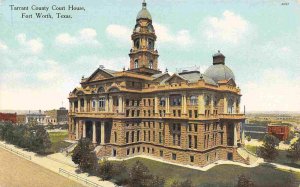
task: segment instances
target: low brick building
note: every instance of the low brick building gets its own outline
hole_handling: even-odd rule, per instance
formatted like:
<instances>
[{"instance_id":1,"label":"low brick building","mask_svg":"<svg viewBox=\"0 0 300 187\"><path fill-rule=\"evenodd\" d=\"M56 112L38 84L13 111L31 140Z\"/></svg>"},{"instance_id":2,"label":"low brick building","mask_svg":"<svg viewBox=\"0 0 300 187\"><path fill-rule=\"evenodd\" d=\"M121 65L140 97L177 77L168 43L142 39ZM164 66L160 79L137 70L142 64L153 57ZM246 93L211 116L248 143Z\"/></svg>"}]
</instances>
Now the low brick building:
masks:
<instances>
[{"instance_id":1,"label":"low brick building","mask_svg":"<svg viewBox=\"0 0 300 187\"><path fill-rule=\"evenodd\" d=\"M26 114L17 114L17 124L25 124L26 122Z\"/></svg>"},{"instance_id":2,"label":"low brick building","mask_svg":"<svg viewBox=\"0 0 300 187\"><path fill-rule=\"evenodd\" d=\"M281 141L283 141L287 140L290 130L289 126L288 125L274 124L269 124L268 127L268 134L270 134L276 137Z\"/></svg>"},{"instance_id":3,"label":"low brick building","mask_svg":"<svg viewBox=\"0 0 300 187\"><path fill-rule=\"evenodd\" d=\"M9 122L16 123L17 121L17 114L15 113L0 113L0 121L5 122Z\"/></svg>"}]
</instances>

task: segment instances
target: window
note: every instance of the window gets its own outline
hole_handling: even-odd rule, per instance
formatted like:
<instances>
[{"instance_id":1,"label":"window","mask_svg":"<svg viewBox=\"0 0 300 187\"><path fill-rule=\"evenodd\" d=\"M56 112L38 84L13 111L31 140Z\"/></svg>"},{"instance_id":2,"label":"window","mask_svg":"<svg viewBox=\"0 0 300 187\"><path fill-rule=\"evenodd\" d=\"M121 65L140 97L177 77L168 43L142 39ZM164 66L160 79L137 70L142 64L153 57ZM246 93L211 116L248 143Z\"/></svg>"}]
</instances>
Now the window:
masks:
<instances>
[{"instance_id":1,"label":"window","mask_svg":"<svg viewBox=\"0 0 300 187\"><path fill-rule=\"evenodd\" d=\"M197 96L191 96L190 99L190 105L197 105L198 103Z\"/></svg>"},{"instance_id":2,"label":"window","mask_svg":"<svg viewBox=\"0 0 300 187\"><path fill-rule=\"evenodd\" d=\"M208 106L210 104L210 100L211 100L210 96L207 95L205 98L205 106Z\"/></svg>"},{"instance_id":3,"label":"window","mask_svg":"<svg viewBox=\"0 0 300 187\"><path fill-rule=\"evenodd\" d=\"M233 100L230 98L228 101L228 107L227 105L228 109L227 107L227 113L232 114L233 112Z\"/></svg>"},{"instance_id":4,"label":"window","mask_svg":"<svg viewBox=\"0 0 300 187\"><path fill-rule=\"evenodd\" d=\"M161 97L160 100L160 104L161 106L165 106L166 104L165 97Z\"/></svg>"},{"instance_id":5,"label":"window","mask_svg":"<svg viewBox=\"0 0 300 187\"><path fill-rule=\"evenodd\" d=\"M177 145L180 146L181 140L181 136L180 135L176 135L178 136L178 140Z\"/></svg>"},{"instance_id":6,"label":"window","mask_svg":"<svg viewBox=\"0 0 300 187\"><path fill-rule=\"evenodd\" d=\"M145 152L145 147L143 147L143 152Z\"/></svg>"},{"instance_id":7,"label":"window","mask_svg":"<svg viewBox=\"0 0 300 187\"><path fill-rule=\"evenodd\" d=\"M154 148L152 148L152 154L154 154Z\"/></svg>"},{"instance_id":8,"label":"window","mask_svg":"<svg viewBox=\"0 0 300 187\"><path fill-rule=\"evenodd\" d=\"M188 135L188 138L189 148L192 148L192 139L191 135Z\"/></svg>"},{"instance_id":9,"label":"window","mask_svg":"<svg viewBox=\"0 0 300 187\"><path fill-rule=\"evenodd\" d=\"M140 136L140 131L138 129L137 134L137 142L139 142Z\"/></svg>"},{"instance_id":10,"label":"window","mask_svg":"<svg viewBox=\"0 0 300 187\"><path fill-rule=\"evenodd\" d=\"M149 63L149 68L152 69L153 69L153 63L152 59Z\"/></svg>"},{"instance_id":11,"label":"window","mask_svg":"<svg viewBox=\"0 0 300 187\"><path fill-rule=\"evenodd\" d=\"M194 124L194 131L197 132L198 130L198 125L196 124Z\"/></svg>"},{"instance_id":12,"label":"window","mask_svg":"<svg viewBox=\"0 0 300 187\"><path fill-rule=\"evenodd\" d=\"M126 117L129 117L130 110L126 110Z\"/></svg>"},{"instance_id":13,"label":"window","mask_svg":"<svg viewBox=\"0 0 300 187\"><path fill-rule=\"evenodd\" d=\"M144 131L144 141L146 141L146 131Z\"/></svg>"},{"instance_id":14,"label":"window","mask_svg":"<svg viewBox=\"0 0 300 187\"><path fill-rule=\"evenodd\" d=\"M139 38L135 40L135 48L138 49L140 48L140 40L139 42L140 39Z\"/></svg>"},{"instance_id":15,"label":"window","mask_svg":"<svg viewBox=\"0 0 300 187\"><path fill-rule=\"evenodd\" d=\"M189 110L189 118L192 118L192 110Z\"/></svg>"},{"instance_id":16,"label":"window","mask_svg":"<svg viewBox=\"0 0 300 187\"><path fill-rule=\"evenodd\" d=\"M160 157L163 157L163 152L164 151L160 150Z\"/></svg>"},{"instance_id":17,"label":"window","mask_svg":"<svg viewBox=\"0 0 300 187\"><path fill-rule=\"evenodd\" d=\"M179 124L177 124L177 130L180 131L181 131L181 125Z\"/></svg>"},{"instance_id":18,"label":"window","mask_svg":"<svg viewBox=\"0 0 300 187\"><path fill-rule=\"evenodd\" d=\"M181 117L181 110L178 110L178 117Z\"/></svg>"},{"instance_id":19,"label":"window","mask_svg":"<svg viewBox=\"0 0 300 187\"><path fill-rule=\"evenodd\" d=\"M116 144L117 142L117 134L118 133L114 132L114 140Z\"/></svg>"},{"instance_id":20,"label":"window","mask_svg":"<svg viewBox=\"0 0 300 187\"><path fill-rule=\"evenodd\" d=\"M173 116L176 117L176 110L173 110Z\"/></svg>"},{"instance_id":21,"label":"window","mask_svg":"<svg viewBox=\"0 0 300 187\"><path fill-rule=\"evenodd\" d=\"M194 162L194 156L190 156L190 162Z\"/></svg>"},{"instance_id":22,"label":"window","mask_svg":"<svg viewBox=\"0 0 300 187\"><path fill-rule=\"evenodd\" d=\"M155 142L155 131L153 131L153 142Z\"/></svg>"},{"instance_id":23,"label":"window","mask_svg":"<svg viewBox=\"0 0 300 187\"><path fill-rule=\"evenodd\" d=\"M129 143L129 132L126 132L126 143Z\"/></svg>"},{"instance_id":24,"label":"window","mask_svg":"<svg viewBox=\"0 0 300 187\"><path fill-rule=\"evenodd\" d=\"M188 124L188 131L192 131L192 124Z\"/></svg>"},{"instance_id":25,"label":"window","mask_svg":"<svg viewBox=\"0 0 300 187\"><path fill-rule=\"evenodd\" d=\"M96 106L96 100L93 100L92 103L92 108L95 108Z\"/></svg>"},{"instance_id":26,"label":"window","mask_svg":"<svg viewBox=\"0 0 300 187\"><path fill-rule=\"evenodd\" d=\"M162 124L163 123L159 122L159 129L162 129Z\"/></svg>"},{"instance_id":27,"label":"window","mask_svg":"<svg viewBox=\"0 0 300 187\"><path fill-rule=\"evenodd\" d=\"M135 69L139 67L137 58L134 63L134 67Z\"/></svg>"},{"instance_id":28,"label":"window","mask_svg":"<svg viewBox=\"0 0 300 187\"><path fill-rule=\"evenodd\" d=\"M137 147L137 151L139 154L140 150L140 147Z\"/></svg>"},{"instance_id":29,"label":"window","mask_svg":"<svg viewBox=\"0 0 300 187\"><path fill-rule=\"evenodd\" d=\"M127 149L127 155L131 154L130 153L130 149Z\"/></svg>"},{"instance_id":30,"label":"window","mask_svg":"<svg viewBox=\"0 0 300 187\"><path fill-rule=\"evenodd\" d=\"M131 116L134 117L134 115L135 111L133 109L131 112Z\"/></svg>"},{"instance_id":31,"label":"window","mask_svg":"<svg viewBox=\"0 0 300 187\"><path fill-rule=\"evenodd\" d=\"M159 132L159 143L162 143L162 134L163 133Z\"/></svg>"},{"instance_id":32,"label":"window","mask_svg":"<svg viewBox=\"0 0 300 187\"><path fill-rule=\"evenodd\" d=\"M131 142L134 142L134 131L132 131L131 134Z\"/></svg>"},{"instance_id":33,"label":"window","mask_svg":"<svg viewBox=\"0 0 300 187\"><path fill-rule=\"evenodd\" d=\"M177 130L176 129L176 124L173 124L173 131Z\"/></svg>"},{"instance_id":34,"label":"window","mask_svg":"<svg viewBox=\"0 0 300 187\"><path fill-rule=\"evenodd\" d=\"M136 153L135 152L135 148L132 148L132 154Z\"/></svg>"},{"instance_id":35,"label":"window","mask_svg":"<svg viewBox=\"0 0 300 187\"><path fill-rule=\"evenodd\" d=\"M172 107L173 106L177 106L181 105L181 95L173 95L171 96L170 97Z\"/></svg>"},{"instance_id":36,"label":"window","mask_svg":"<svg viewBox=\"0 0 300 187\"><path fill-rule=\"evenodd\" d=\"M148 39L148 49L154 49L154 43L152 39Z\"/></svg>"},{"instance_id":37,"label":"window","mask_svg":"<svg viewBox=\"0 0 300 187\"><path fill-rule=\"evenodd\" d=\"M176 154L174 153L172 153L172 160L176 160Z\"/></svg>"},{"instance_id":38,"label":"window","mask_svg":"<svg viewBox=\"0 0 300 187\"><path fill-rule=\"evenodd\" d=\"M104 108L105 106L105 98L100 98L99 101L99 108Z\"/></svg>"},{"instance_id":39,"label":"window","mask_svg":"<svg viewBox=\"0 0 300 187\"><path fill-rule=\"evenodd\" d=\"M176 141L176 136L177 135L173 134L173 145L175 145Z\"/></svg>"},{"instance_id":40,"label":"window","mask_svg":"<svg viewBox=\"0 0 300 187\"><path fill-rule=\"evenodd\" d=\"M148 142L150 142L151 138L150 131L148 131Z\"/></svg>"},{"instance_id":41,"label":"window","mask_svg":"<svg viewBox=\"0 0 300 187\"><path fill-rule=\"evenodd\" d=\"M194 110L194 114L195 118L198 118L198 111L196 110Z\"/></svg>"},{"instance_id":42,"label":"window","mask_svg":"<svg viewBox=\"0 0 300 187\"><path fill-rule=\"evenodd\" d=\"M197 136L194 136L194 148L197 149Z\"/></svg>"}]
</instances>

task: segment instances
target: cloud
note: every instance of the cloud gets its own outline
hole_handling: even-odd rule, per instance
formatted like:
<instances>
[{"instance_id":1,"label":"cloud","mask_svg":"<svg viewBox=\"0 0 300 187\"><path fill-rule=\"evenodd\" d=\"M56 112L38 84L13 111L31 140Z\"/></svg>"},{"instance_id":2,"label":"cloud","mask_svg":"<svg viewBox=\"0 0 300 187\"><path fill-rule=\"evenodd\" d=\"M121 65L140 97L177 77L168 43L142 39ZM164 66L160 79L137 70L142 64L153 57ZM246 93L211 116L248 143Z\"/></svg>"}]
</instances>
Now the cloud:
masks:
<instances>
[{"instance_id":1,"label":"cloud","mask_svg":"<svg viewBox=\"0 0 300 187\"><path fill-rule=\"evenodd\" d=\"M203 31L202 31L207 40L212 40L218 42L222 42L232 44L237 44L244 38L245 38L249 31L250 27L249 22L240 16L235 14L236 13L227 10L223 12L222 17L209 17L204 20Z\"/></svg>"},{"instance_id":2,"label":"cloud","mask_svg":"<svg viewBox=\"0 0 300 187\"><path fill-rule=\"evenodd\" d=\"M41 39L38 38L34 39L29 39L28 41L26 34L22 33L21 33L17 35L16 38L20 45L24 46L25 47L25 51L28 51L33 54L37 54L41 52L44 46L41 40Z\"/></svg>"},{"instance_id":3,"label":"cloud","mask_svg":"<svg viewBox=\"0 0 300 187\"><path fill-rule=\"evenodd\" d=\"M128 27L120 25L114 24L110 24L112 25L108 25L106 29L106 32L108 36L123 42L129 43L131 39L130 37L131 35L131 31Z\"/></svg>"},{"instance_id":4,"label":"cloud","mask_svg":"<svg viewBox=\"0 0 300 187\"><path fill-rule=\"evenodd\" d=\"M81 29L77 34L73 36L68 33L62 33L58 35L55 39L56 44L60 46L60 45L67 46L76 46L83 45L96 46L100 46L100 42L97 39L97 33L95 29L89 28L83 28L85 29Z\"/></svg>"},{"instance_id":5,"label":"cloud","mask_svg":"<svg viewBox=\"0 0 300 187\"><path fill-rule=\"evenodd\" d=\"M0 51L6 51L8 48L8 46L4 43L0 41Z\"/></svg>"},{"instance_id":6,"label":"cloud","mask_svg":"<svg viewBox=\"0 0 300 187\"><path fill-rule=\"evenodd\" d=\"M268 111L272 110L283 111L299 111L300 101L298 98L300 91L299 80L300 82L300 77L293 78L289 76L285 70L276 68L271 69L267 69L263 72L262 77L258 80L250 81L243 86L242 90L243 98L242 96L243 102L246 106L247 110L258 111Z\"/></svg>"},{"instance_id":7,"label":"cloud","mask_svg":"<svg viewBox=\"0 0 300 187\"><path fill-rule=\"evenodd\" d=\"M180 30L175 33L172 33L168 27L162 24L156 23L153 24L158 40L158 43L164 44L165 43L173 43L179 46L183 46L185 47L191 45L193 42L189 31L184 29Z\"/></svg>"}]
</instances>

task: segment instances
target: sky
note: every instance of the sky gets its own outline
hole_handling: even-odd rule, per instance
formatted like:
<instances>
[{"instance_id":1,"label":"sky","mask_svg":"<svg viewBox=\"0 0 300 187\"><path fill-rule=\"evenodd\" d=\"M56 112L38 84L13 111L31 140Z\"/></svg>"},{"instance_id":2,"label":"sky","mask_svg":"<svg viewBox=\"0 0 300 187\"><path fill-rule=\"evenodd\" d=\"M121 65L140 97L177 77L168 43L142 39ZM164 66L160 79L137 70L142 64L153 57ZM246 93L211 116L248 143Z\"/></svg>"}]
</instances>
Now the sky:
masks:
<instances>
[{"instance_id":1,"label":"sky","mask_svg":"<svg viewBox=\"0 0 300 187\"><path fill-rule=\"evenodd\" d=\"M300 4L300 0L289 1L245 0L240 1L218 0L147 0L147 7L151 14L157 37L156 47L159 52L159 67L163 72L167 67L170 72L175 72L178 68L194 66L199 66L202 73L212 64L212 55L219 50L226 56L226 65L234 71L237 85L241 88L242 98L241 104L246 106L247 111L300 111ZM142 0L95 0L81 1L77 0L61 1L32 0L28 1L14 0L0 0L0 110L8 109L21 110L44 110L58 108L62 106L68 107L68 95L79 83L82 76L89 77L101 64L110 69L120 70L124 67L129 68L129 59L128 54L131 47L130 36L136 21L136 16L141 7ZM84 7L85 11L61 11L60 13L72 15L71 19L21 19L22 12L29 14L39 12L55 15L56 11L11 11L10 5L17 7L34 5L43 7L55 5L59 7L71 5Z\"/></svg>"}]
</instances>

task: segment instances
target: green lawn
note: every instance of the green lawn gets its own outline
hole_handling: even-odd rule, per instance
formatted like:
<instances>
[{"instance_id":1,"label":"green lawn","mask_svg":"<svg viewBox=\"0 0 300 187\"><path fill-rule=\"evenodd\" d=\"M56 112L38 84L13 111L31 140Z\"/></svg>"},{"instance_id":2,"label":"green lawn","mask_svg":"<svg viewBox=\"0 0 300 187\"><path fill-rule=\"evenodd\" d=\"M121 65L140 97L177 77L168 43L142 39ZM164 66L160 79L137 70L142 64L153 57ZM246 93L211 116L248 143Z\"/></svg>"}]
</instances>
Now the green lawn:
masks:
<instances>
[{"instance_id":1,"label":"green lawn","mask_svg":"<svg viewBox=\"0 0 300 187\"><path fill-rule=\"evenodd\" d=\"M55 153L60 151L63 148L65 148L72 144L64 141L68 136L68 132L49 132L50 139L52 144L50 149L46 152L53 153Z\"/></svg>"},{"instance_id":2,"label":"green lawn","mask_svg":"<svg viewBox=\"0 0 300 187\"><path fill-rule=\"evenodd\" d=\"M263 187L272 186L276 187L283 186L298 186L300 181L300 174L291 173L288 171L282 171L275 169L271 166L267 165L260 166L253 168L246 168L238 166L230 165L221 165L214 167L206 172L187 168L172 165L146 159L142 158L135 158L125 161L129 169L138 159L145 164L149 169L151 173L165 178L166 183L165 184L166 187L170 186L175 179L181 181L190 178L195 186L235 186L237 182L238 175L243 174L250 177L252 179L256 186L265 186Z\"/></svg>"},{"instance_id":3,"label":"green lawn","mask_svg":"<svg viewBox=\"0 0 300 187\"><path fill-rule=\"evenodd\" d=\"M256 152L257 146L247 145L245 145L245 148L249 151L255 154L256 154Z\"/></svg>"}]
</instances>

